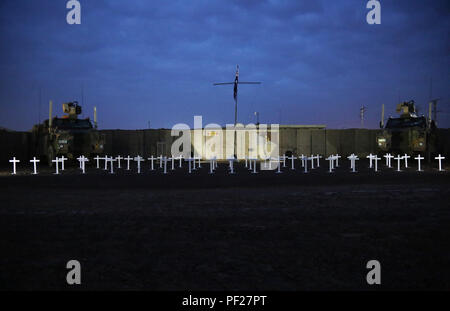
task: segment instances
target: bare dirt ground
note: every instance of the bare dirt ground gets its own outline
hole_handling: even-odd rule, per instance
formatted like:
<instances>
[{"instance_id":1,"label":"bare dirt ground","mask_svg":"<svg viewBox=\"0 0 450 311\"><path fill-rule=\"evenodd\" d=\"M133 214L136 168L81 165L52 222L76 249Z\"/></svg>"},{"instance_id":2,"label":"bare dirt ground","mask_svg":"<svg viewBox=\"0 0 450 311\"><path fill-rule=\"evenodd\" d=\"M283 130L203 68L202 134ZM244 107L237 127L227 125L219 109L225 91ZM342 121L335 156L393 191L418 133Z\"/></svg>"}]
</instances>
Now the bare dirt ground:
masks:
<instances>
[{"instance_id":1,"label":"bare dirt ground","mask_svg":"<svg viewBox=\"0 0 450 311\"><path fill-rule=\"evenodd\" d=\"M164 176L161 171L148 172L148 162L142 175L121 170L115 175L89 167L86 175L71 167L56 177L47 167L37 176L31 176L29 170L19 170L19 176L10 176L10 167L0 169L0 289L46 290L51 289L74 289L66 284L66 262L72 259L80 261L82 268L82 285L77 289L218 290L370 290L375 287L366 284L366 262L372 259L380 261L382 269L382 285L375 288L389 290L422 289L450 290L450 179L448 163L445 172L439 172L433 167L426 167L426 172L416 173L414 167L399 173L380 164L382 171L375 174L364 161L358 162L359 173L351 174L345 161L332 175L324 166L307 174L285 168L283 175L272 172L249 173L243 166L239 166L236 175L227 175L226 164L220 164L216 174L208 175L208 165L188 176L185 166Z\"/></svg>"}]
</instances>

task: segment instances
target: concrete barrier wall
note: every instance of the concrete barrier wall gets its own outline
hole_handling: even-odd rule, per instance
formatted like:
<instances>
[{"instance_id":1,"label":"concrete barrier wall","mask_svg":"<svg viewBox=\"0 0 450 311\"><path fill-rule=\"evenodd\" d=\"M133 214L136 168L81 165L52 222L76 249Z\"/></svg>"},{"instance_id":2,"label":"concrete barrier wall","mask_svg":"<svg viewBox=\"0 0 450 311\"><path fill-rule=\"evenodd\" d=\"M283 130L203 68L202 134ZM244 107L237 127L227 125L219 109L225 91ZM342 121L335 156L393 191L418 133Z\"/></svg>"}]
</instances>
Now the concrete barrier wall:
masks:
<instances>
[{"instance_id":1,"label":"concrete barrier wall","mask_svg":"<svg viewBox=\"0 0 450 311\"><path fill-rule=\"evenodd\" d=\"M335 130L280 128L280 155L289 151L295 154L315 154L328 155L337 153L343 156L355 153L363 157L370 153L376 153L376 136L379 130L356 129ZM137 155L148 156L171 155L171 144L179 137L172 137L169 129L154 129L150 130L101 130L106 139L105 148L105 154L114 155L133 156ZM35 146L32 146L31 132L0 131L0 160L3 165L13 157L26 161L34 156ZM438 152L450 159L450 129L439 129L437 133L438 147ZM226 145L226 135L224 135L224 148ZM203 143L207 139L203 137ZM206 157L204 149L202 153Z\"/></svg>"}]
</instances>

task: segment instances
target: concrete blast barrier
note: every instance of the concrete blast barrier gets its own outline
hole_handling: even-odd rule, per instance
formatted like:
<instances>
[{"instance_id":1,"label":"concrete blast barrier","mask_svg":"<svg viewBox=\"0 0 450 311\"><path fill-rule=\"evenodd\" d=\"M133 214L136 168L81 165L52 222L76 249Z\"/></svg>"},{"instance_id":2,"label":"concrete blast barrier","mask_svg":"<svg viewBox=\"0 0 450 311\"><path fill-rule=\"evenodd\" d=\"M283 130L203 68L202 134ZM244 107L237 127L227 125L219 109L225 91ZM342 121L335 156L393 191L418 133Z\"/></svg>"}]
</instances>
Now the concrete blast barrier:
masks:
<instances>
[{"instance_id":1,"label":"concrete blast barrier","mask_svg":"<svg viewBox=\"0 0 450 311\"><path fill-rule=\"evenodd\" d=\"M323 155L326 154L326 130L317 130L313 129L315 130L311 130L311 154L319 154Z\"/></svg>"}]
</instances>

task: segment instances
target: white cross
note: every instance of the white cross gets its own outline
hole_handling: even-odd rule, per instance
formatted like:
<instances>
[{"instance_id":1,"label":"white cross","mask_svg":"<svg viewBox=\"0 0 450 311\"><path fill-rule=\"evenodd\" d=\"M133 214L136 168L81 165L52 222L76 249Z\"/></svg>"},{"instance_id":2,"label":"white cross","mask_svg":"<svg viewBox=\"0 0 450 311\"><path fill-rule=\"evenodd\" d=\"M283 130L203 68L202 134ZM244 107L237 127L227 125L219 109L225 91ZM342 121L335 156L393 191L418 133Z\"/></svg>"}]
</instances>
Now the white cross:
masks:
<instances>
[{"instance_id":1,"label":"white cross","mask_svg":"<svg viewBox=\"0 0 450 311\"><path fill-rule=\"evenodd\" d=\"M56 163L55 169L56 167L56 173L54 174L58 175L59 173L59 164L60 160L57 156L56 159L51 161L54 163Z\"/></svg>"},{"instance_id":2,"label":"white cross","mask_svg":"<svg viewBox=\"0 0 450 311\"><path fill-rule=\"evenodd\" d=\"M304 155L302 153L301 157L299 154L298 157L298 158L301 162L301 166L304 167Z\"/></svg>"},{"instance_id":3,"label":"white cross","mask_svg":"<svg viewBox=\"0 0 450 311\"><path fill-rule=\"evenodd\" d=\"M121 160L124 158L122 157L120 155L116 157L116 159L118 162L118 167L116 168L121 169Z\"/></svg>"},{"instance_id":4,"label":"white cross","mask_svg":"<svg viewBox=\"0 0 450 311\"><path fill-rule=\"evenodd\" d=\"M114 174L114 165L113 165L116 160L117 162L117 159L115 159L112 157L109 159L110 163L110 174Z\"/></svg>"},{"instance_id":5,"label":"white cross","mask_svg":"<svg viewBox=\"0 0 450 311\"><path fill-rule=\"evenodd\" d=\"M320 158L322 158L322 155L321 157L318 153L316 156L317 162L317 166L319 169L320 165Z\"/></svg>"},{"instance_id":6,"label":"white cross","mask_svg":"<svg viewBox=\"0 0 450 311\"><path fill-rule=\"evenodd\" d=\"M193 170L196 170L196 158L194 155L193 160Z\"/></svg>"},{"instance_id":7,"label":"white cross","mask_svg":"<svg viewBox=\"0 0 450 311\"><path fill-rule=\"evenodd\" d=\"M64 162L69 159L67 158L65 158L64 155L60 158L62 164L61 169L62 170L64 171L65 170L65 166Z\"/></svg>"},{"instance_id":8,"label":"white cross","mask_svg":"<svg viewBox=\"0 0 450 311\"><path fill-rule=\"evenodd\" d=\"M163 158L164 164L164 174L167 174L167 159L168 161L167 157L165 157Z\"/></svg>"},{"instance_id":9,"label":"white cross","mask_svg":"<svg viewBox=\"0 0 450 311\"><path fill-rule=\"evenodd\" d=\"M350 160L351 164L351 168L353 173L357 172L356 171L356 160L360 160L359 159L356 155L352 153L348 158Z\"/></svg>"},{"instance_id":10,"label":"white cross","mask_svg":"<svg viewBox=\"0 0 450 311\"><path fill-rule=\"evenodd\" d=\"M341 157L341 156L337 154L333 157L335 157L336 164L335 167L339 167L339 160Z\"/></svg>"},{"instance_id":11,"label":"white cross","mask_svg":"<svg viewBox=\"0 0 450 311\"><path fill-rule=\"evenodd\" d=\"M105 166L104 170L108 170L108 164L109 158L106 154L104 158L103 158L105 161Z\"/></svg>"},{"instance_id":12,"label":"white cross","mask_svg":"<svg viewBox=\"0 0 450 311\"><path fill-rule=\"evenodd\" d=\"M138 156L134 158L134 161L138 162L137 163L138 172L136 173L140 174L141 172L141 162L142 162L146 161L141 157L138 154Z\"/></svg>"},{"instance_id":13,"label":"white cross","mask_svg":"<svg viewBox=\"0 0 450 311\"><path fill-rule=\"evenodd\" d=\"M12 175L16 175L16 163L20 163L20 160L16 160L16 159L14 156L13 159L9 160L10 163L13 163L13 171Z\"/></svg>"},{"instance_id":14,"label":"white cross","mask_svg":"<svg viewBox=\"0 0 450 311\"><path fill-rule=\"evenodd\" d=\"M408 158L410 158L410 156L406 154L404 155L405 163L405 168L408 168Z\"/></svg>"},{"instance_id":15,"label":"white cross","mask_svg":"<svg viewBox=\"0 0 450 311\"><path fill-rule=\"evenodd\" d=\"M389 153L383 156L386 158L386 167L387 165L390 169L392 167L391 164L391 159L395 157L393 156Z\"/></svg>"},{"instance_id":16,"label":"white cross","mask_svg":"<svg viewBox=\"0 0 450 311\"><path fill-rule=\"evenodd\" d=\"M333 155L331 155L327 158L325 159L329 161L329 173L332 173L334 168L334 163L335 159Z\"/></svg>"},{"instance_id":17,"label":"white cross","mask_svg":"<svg viewBox=\"0 0 450 311\"><path fill-rule=\"evenodd\" d=\"M134 159L133 158L129 156L128 156L125 158L123 159L127 161L127 169L125 170L130 170L130 161Z\"/></svg>"},{"instance_id":18,"label":"white cross","mask_svg":"<svg viewBox=\"0 0 450 311\"><path fill-rule=\"evenodd\" d=\"M270 160L270 156L266 156L263 158L264 164L264 168L265 170L270 169L271 169ZM262 166L262 163L261 164Z\"/></svg>"},{"instance_id":19,"label":"white cross","mask_svg":"<svg viewBox=\"0 0 450 311\"><path fill-rule=\"evenodd\" d=\"M442 168L441 160L445 160L445 157L441 156L441 155L440 153L438 157L435 157L435 159L439 161L439 171L444 171Z\"/></svg>"},{"instance_id":20,"label":"white cross","mask_svg":"<svg viewBox=\"0 0 450 311\"><path fill-rule=\"evenodd\" d=\"M234 157L232 158L228 158L229 164L230 174L235 174L234 169L234 168L233 164L236 159Z\"/></svg>"},{"instance_id":21,"label":"white cross","mask_svg":"<svg viewBox=\"0 0 450 311\"><path fill-rule=\"evenodd\" d=\"M213 174L214 172L214 162L213 158L210 158L210 170L209 174ZM195 159L194 162L195 164Z\"/></svg>"},{"instance_id":22,"label":"white cross","mask_svg":"<svg viewBox=\"0 0 450 311\"><path fill-rule=\"evenodd\" d=\"M308 164L307 157L303 155L302 156L302 164L304 168L304 173L308 173Z\"/></svg>"},{"instance_id":23,"label":"white cross","mask_svg":"<svg viewBox=\"0 0 450 311\"><path fill-rule=\"evenodd\" d=\"M89 159L87 158L83 155L76 159L80 162L80 169L81 169L83 174L85 174L85 162L89 162Z\"/></svg>"},{"instance_id":24,"label":"white cross","mask_svg":"<svg viewBox=\"0 0 450 311\"><path fill-rule=\"evenodd\" d=\"M38 174L37 171L37 163L38 163L41 161L35 158L37 157L33 157L33 160L30 160L30 163L33 163L33 175L37 175Z\"/></svg>"},{"instance_id":25,"label":"white cross","mask_svg":"<svg viewBox=\"0 0 450 311\"><path fill-rule=\"evenodd\" d=\"M287 159L290 159L291 161L291 170L295 170L295 164L294 160L298 158L293 155Z\"/></svg>"},{"instance_id":26,"label":"white cross","mask_svg":"<svg viewBox=\"0 0 450 311\"><path fill-rule=\"evenodd\" d=\"M281 162L283 157L286 157L284 156L280 157L282 158L278 157L277 166L277 172L275 173L279 174L282 173L281 168Z\"/></svg>"},{"instance_id":27,"label":"white cross","mask_svg":"<svg viewBox=\"0 0 450 311\"><path fill-rule=\"evenodd\" d=\"M251 172L252 168L252 161L249 157L249 169Z\"/></svg>"},{"instance_id":28,"label":"white cross","mask_svg":"<svg viewBox=\"0 0 450 311\"><path fill-rule=\"evenodd\" d=\"M378 161L382 159L377 157L379 156L375 155L374 157L375 165L375 172L379 171L378 170Z\"/></svg>"},{"instance_id":29,"label":"white cross","mask_svg":"<svg viewBox=\"0 0 450 311\"><path fill-rule=\"evenodd\" d=\"M284 155L281 157L283 162L283 167L286 167L286 157L287 159L286 155Z\"/></svg>"},{"instance_id":30,"label":"white cross","mask_svg":"<svg viewBox=\"0 0 450 311\"><path fill-rule=\"evenodd\" d=\"M421 157L420 153L416 158L415 156L415 160L419 161L418 162L418 171L422 171L421 168L421 160L425 159L423 158L425 157Z\"/></svg>"},{"instance_id":31,"label":"white cross","mask_svg":"<svg viewBox=\"0 0 450 311\"><path fill-rule=\"evenodd\" d=\"M179 157L179 168L182 168L182 161L183 157L181 154Z\"/></svg>"},{"instance_id":32,"label":"white cross","mask_svg":"<svg viewBox=\"0 0 450 311\"><path fill-rule=\"evenodd\" d=\"M370 152L369 156L365 157L368 158L370 163L369 168L372 168L373 166L372 162L373 160L373 156Z\"/></svg>"},{"instance_id":33,"label":"white cross","mask_svg":"<svg viewBox=\"0 0 450 311\"><path fill-rule=\"evenodd\" d=\"M102 158L97 155L94 159L95 161L96 159L96 168L99 169L99 160L102 159L104 158Z\"/></svg>"},{"instance_id":34,"label":"white cross","mask_svg":"<svg viewBox=\"0 0 450 311\"><path fill-rule=\"evenodd\" d=\"M154 169L154 163L155 157L154 159L153 155L149 158L148 159L150 162L151 160L151 171L155 170Z\"/></svg>"},{"instance_id":35,"label":"white cross","mask_svg":"<svg viewBox=\"0 0 450 311\"><path fill-rule=\"evenodd\" d=\"M396 158L393 159L397 160L398 164L397 162L398 166L397 164L397 171L399 172L401 171L400 166L400 161L404 159L403 158L402 156L401 158L399 154Z\"/></svg>"},{"instance_id":36,"label":"white cross","mask_svg":"<svg viewBox=\"0 0 450 311\"><path fill-rule=\"evenodd\" d=\"M160 168L164 167L163 166L163 157L161 154L160 157L158 157L160 165Z\"/></svg>"},{"instance_id":37,"label":"white cross","mask_svg":"<svg viewBox=\"0 0 450 311\"><path fill-rule=\"evenodd\" d=\"M307 159L311 160L311 169L314 169L314 165L315 157L314 155L311 155L311 157Z\"/></svg>"},{"instance_id":38,"label":"white cross","mask_svg":"<svg viewBox=\"0 0 450 311\"><path fill-rule=\"evenodd\" d=\"M256 164L257 158L250 158L251 162L253 159L253 170L252 174L256 174L258 173L256 169L257 169L257 165Z\"/></svg>"},{"instance_id":39,"label":"white cross","mask_svg":"<svg viewBox=\"0 0 450 311\"><path fill-rule=\"evenodd\" d=\"M192 163L190 163L194 160L190 157L184 160L187 161L188 161L189 174L191 174L192 170ZM211 167L211 164L210 165Z\"/></svg>"},{"instance_id":40,"label":"white cross","mask_svg":"<svg viewBox=\"0 0 450 311\"><path fill-rule=\"evenodd\" d=\"M198 161L198 167L200 170L201 166L201 157L199 156L193 158L195 159L193 160L197 159Z\"/></svg>"},{"instance_id":41,"label":"white cross","mask_svg":"<svg viewBox=\"0 0 450 311\"><path fill-rule=\"evenodd\" d=\"M248 158L249 157L245 156L245 166L247 169L248 165Z\"/></svg>"},{"instance_id":42,"label":"white cross","mask_svg":"<svg viewBox=\"0 0 450 311\"><path fill-rule=\"evenodd\" d=\"M175 170L174 165L175 157L174 159L173 154L171 158L170 157L171 163L171 170Z\"/></svg>"}]
</instances>

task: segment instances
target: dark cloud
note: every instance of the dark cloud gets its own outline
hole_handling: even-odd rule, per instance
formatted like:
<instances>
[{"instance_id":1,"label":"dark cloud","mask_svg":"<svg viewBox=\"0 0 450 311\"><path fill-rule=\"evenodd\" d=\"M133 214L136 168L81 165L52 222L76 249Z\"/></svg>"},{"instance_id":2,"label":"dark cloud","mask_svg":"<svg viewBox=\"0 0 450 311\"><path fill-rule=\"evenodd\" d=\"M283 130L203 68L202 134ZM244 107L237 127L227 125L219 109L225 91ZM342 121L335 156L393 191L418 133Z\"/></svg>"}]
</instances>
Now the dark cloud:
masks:
<instances>
[{"instance_id":1,"label":"dark cloud","mask_svg":"<svg viewBox=\"0 0 450 311\"><path fill-rule=\"evenodd\" d=\"M205 121L224 124L234 120L232 88L211 86L214 81L233 81L235 65L241 64L241 79L263 81L263 85L242 87L240 91L240 121L253 122L253 111L260 111L261 121L288 123L324 123L332 127L350 127L359 125L359 107L363 104L368 107L368 124L376 127L381 104L386 104L388 111L394 113L396 100L416 99L423 111L429 97L431 76L433 80L433 96L443 97L442 110L448 112L450 67L448 30L450 22L448 1L382 1L382 24L374 26L366 23L366 1L358 0L340 1L286 1L264 0L208 1L82 0L82 26L66 25L66 0L14 1L5 0L0 5L0 126L18 129L29 129L39 116L39 89L42 89L41 120L46 114L47 100L52 99L58 103L68 100L80 100L83 88L87 115L94 105L98 106L101 124L105 128L144 128L150 120L152 127L169 127L178 122L192 123L194 113L204 115ZM441 114L439 125L449 127L449 114Z\"/></svg>"}]
</instances>

